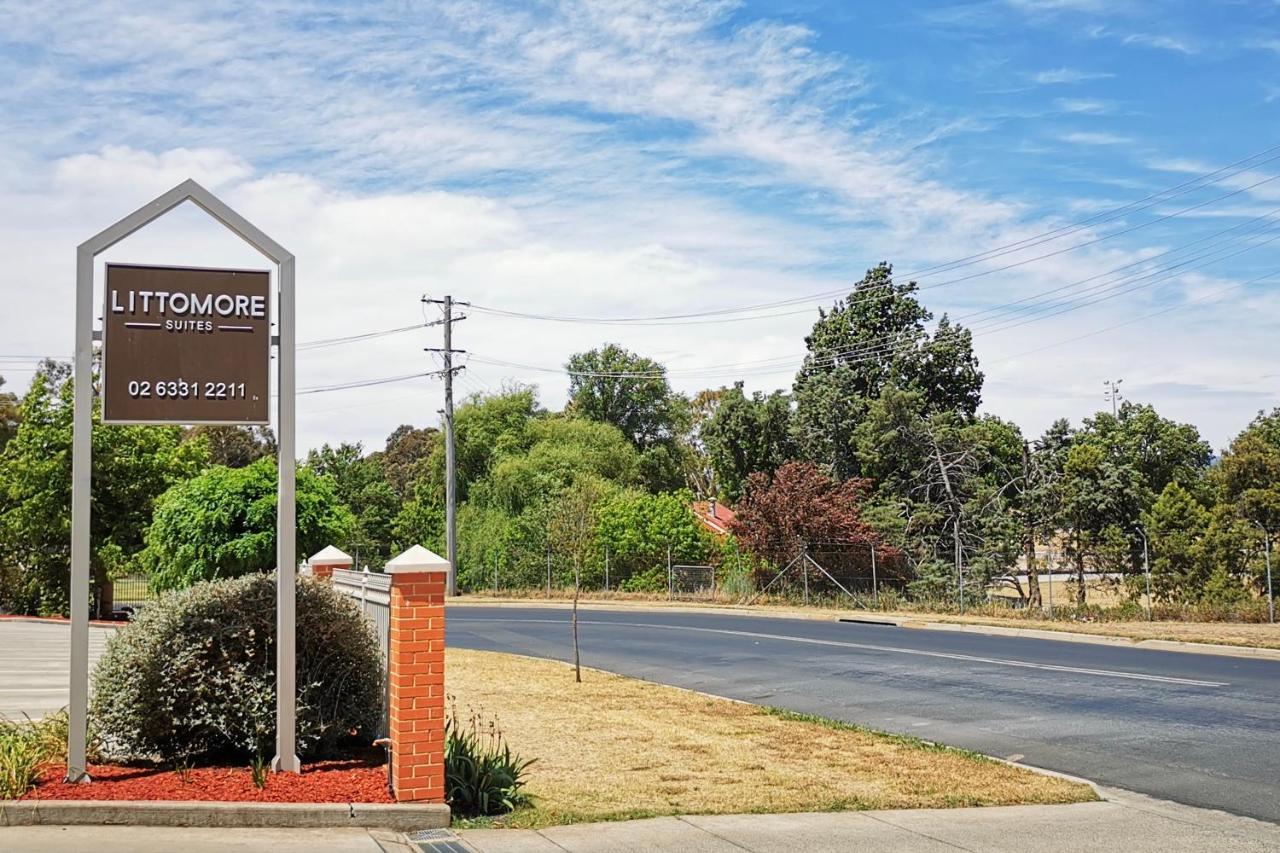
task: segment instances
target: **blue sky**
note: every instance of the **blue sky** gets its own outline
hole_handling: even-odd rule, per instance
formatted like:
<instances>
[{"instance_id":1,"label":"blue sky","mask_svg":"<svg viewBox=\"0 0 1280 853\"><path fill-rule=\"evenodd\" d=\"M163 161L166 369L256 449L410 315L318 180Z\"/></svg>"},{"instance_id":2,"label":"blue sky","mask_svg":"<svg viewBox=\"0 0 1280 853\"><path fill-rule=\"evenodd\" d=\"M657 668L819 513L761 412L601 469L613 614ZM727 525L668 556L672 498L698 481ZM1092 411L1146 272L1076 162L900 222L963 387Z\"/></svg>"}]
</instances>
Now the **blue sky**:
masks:
<instances>
[{"instance_id":1,"label":"blue sky","mask_svg":"<svg viewBox=\"0 0 1280 853\"><path fill-rule=\"evenodd\" d=\"M422 316L419 295L449 293L478 305L457 334L472 355L461 391L493 390L512 380L538 383L548 406L561 405L567 380L553 370L571 353L610 339L665 361L681 391L725 384L740 374L751 388L786 388L817 308L880 259L921 275L926 304L972 325L988 381L984 407L1036 434L1059 415L1077 421L1101 406L1102 379L1123 376L1128 396L1198 425L1220 447L1259 409L1276 406L1274 340L1280 248L1269 214L1280 206L1280 152L1258 157L1191 189L944 274L928 269L1096 216L1280 145L1280 3L1009 0L976 3L400 2L386 3L154 4L0 3L0 249L11 262L1 275L0 374L23 386L36 355L70 353L72 246L186 176L201 180L299 255L300 337L304 342L400 326ZM425 381L309 395L298 402L302 443L360 439L373 448L399 423L435 421L440 385ZM420 348L438 344L434 329L301 354L299 384L310 388L431 368ZM188 210L116 248L107 259L218 264L254 262L244 249ZM792 305L678 325L556 323L498 316L481 309L604 318L692 314L781 300Z\"/></svg>"}]
</instances>

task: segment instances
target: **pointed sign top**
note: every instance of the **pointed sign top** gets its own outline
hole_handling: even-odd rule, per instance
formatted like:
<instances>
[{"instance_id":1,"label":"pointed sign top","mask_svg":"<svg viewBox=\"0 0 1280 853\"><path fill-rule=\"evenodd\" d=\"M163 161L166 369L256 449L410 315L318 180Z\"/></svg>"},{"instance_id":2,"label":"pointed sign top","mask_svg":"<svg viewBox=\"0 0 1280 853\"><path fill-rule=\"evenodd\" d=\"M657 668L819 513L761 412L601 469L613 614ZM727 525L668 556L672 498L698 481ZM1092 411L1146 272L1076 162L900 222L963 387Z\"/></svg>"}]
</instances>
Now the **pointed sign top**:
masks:
<instances>
[{"instance_id":1,"label":"pointed sign top","mask_svg":"<svg viewBox=\"0 0 1280 853\"><path fill-rule=\"evenodd\" d=\"M294 256L216 196L193 179L187 179L78 246L78 252L91 257L99 254L184 202L188 199L276 264L294 261Z\"/></svg>"},{"instance_id":2,"label":"pointed sign top","mask_svg":"<svg viewBox=\"0 0 1280 853\"><path fill-rule=\"evenodd\" d=\"M391 573L446 572L450 569L448 561L420 545L414 545L401 554L388 561L385 567L385 573Z\"/></svg>"}]
</instances>

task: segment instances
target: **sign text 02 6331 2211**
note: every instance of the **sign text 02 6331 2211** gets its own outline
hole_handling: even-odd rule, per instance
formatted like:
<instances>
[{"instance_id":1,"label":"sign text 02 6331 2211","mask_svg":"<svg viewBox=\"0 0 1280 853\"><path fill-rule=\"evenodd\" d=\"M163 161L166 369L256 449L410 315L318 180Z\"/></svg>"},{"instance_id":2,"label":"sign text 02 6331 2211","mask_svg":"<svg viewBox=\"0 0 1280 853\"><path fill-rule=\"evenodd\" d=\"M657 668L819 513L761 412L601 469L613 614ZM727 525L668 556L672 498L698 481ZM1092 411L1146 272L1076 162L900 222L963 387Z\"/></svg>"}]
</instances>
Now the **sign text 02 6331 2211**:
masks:
<instances>
[{"instance_id":1,"label":"sign text 02 6331 2211","mask_svg":"<svg viewBox=\"0 0 1280 853\"><path fill-rule=\"evenodd\" d=\"M103 358L103 421L107 423L266 424L269 420L270 313L270 281L268 272L110 264L106 267Z\"/></svg>"}]
</instances>

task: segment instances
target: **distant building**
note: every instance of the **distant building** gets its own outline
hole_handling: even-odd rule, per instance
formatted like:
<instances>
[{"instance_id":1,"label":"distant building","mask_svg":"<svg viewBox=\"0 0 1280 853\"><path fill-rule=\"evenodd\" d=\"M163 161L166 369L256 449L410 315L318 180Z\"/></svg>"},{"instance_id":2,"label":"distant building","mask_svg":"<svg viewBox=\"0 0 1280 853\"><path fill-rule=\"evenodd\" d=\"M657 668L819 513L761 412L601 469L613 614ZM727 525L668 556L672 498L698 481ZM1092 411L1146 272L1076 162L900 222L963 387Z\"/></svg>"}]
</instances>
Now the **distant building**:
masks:
<instances>
[{"instance_id":1,"label":"distant building","mask_svg":"<svg viewBox=\"0 0 1280 853\"><path fill-rule=\"evenodd\" d=\"M691 510L701 524L705 527L714 535L720 537L728 536L730 533L729 526L735 517L733 510L715 500L695 501L691 504Z\"/></svg>"}]
</instances>

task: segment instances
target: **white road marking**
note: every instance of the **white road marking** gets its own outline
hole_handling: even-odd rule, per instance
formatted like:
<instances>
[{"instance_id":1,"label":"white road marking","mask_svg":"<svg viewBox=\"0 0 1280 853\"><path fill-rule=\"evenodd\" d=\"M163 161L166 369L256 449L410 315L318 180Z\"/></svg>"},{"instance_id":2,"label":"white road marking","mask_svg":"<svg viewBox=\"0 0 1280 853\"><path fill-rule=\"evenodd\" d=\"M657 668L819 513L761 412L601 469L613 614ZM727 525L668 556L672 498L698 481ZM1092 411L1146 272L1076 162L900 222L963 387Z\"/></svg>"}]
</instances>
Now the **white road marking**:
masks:
<instances>
[{"instance_id":1,"label":"white road marking","mask_svg":"<svg viewBox=\"0 0 1280 853\"><path fill-rule=\"evenodd\" d=\"M735 630L690 626L621 622L579 619L579 624L700 632L815 645L921 656L1001 666L1059 672L1190 686L1216 688L1227 687L1229 683L1157 675L1135 672L1079 667L916 649ZM485 619L481 618L453 617L452 622L500 622L564 624L561 620L525 618L521 619L501 618Z\"/></svg>"}]
</instances>

